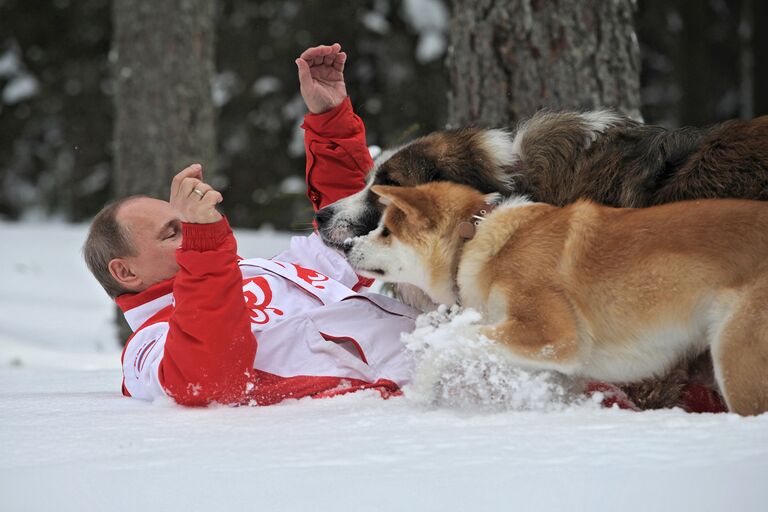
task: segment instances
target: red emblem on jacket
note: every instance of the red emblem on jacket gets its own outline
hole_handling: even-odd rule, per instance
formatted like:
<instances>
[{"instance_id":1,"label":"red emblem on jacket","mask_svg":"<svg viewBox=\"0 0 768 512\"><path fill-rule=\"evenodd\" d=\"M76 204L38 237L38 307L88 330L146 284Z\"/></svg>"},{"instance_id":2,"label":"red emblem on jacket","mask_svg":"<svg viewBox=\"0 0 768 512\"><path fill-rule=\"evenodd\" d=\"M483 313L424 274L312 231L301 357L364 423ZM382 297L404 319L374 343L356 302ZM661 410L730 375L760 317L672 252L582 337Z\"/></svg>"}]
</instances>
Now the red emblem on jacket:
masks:
<instances>
[{"instance_id":1,"label":"red emblem on jacket","mask_svg":"<svg viewBox=\"0 0 768 512\"><path fill-rule=\"evenodd\" d=\"M291 264L296 268L297 276L314 287L319 289L323 289L326 287L317 283L330 280L328 277L314 270L303 267L296 264Z\"/></svg>"},{"instance_id":2,"label":"red emblem on jacket","mask_svg":"<svg viewBox=\"0 0 768 512\"><path fill-rule=\"evenodd\" d=\"M264 277L258 276L244 280L243 291L244 298L249 311L249 315L253 323L260 324L265 324L269 322L271 312L278 316L285 314L280 309L269 306L272 300L272 291L268 283Z\"/></svg>"}]
</instances>

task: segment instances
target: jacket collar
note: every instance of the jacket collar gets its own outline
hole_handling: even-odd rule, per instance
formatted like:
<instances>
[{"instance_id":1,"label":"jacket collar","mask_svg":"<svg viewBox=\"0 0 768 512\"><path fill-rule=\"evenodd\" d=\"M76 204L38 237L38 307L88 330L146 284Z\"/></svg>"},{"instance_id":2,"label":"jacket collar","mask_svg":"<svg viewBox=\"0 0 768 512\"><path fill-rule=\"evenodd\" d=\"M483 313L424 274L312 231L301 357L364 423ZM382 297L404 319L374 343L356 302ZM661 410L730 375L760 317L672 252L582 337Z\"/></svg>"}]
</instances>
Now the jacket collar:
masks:
<instances>
[{"instance_id":1,"label":"jacket collar","mask_svg":"<svg viewBox=\"0 0 768 512\"><path fill-rule=\"evenodd\" d=\"M174 278L159 282L145 290L138 293L129 293L121 295L114 300L123 313L130 327L134 331L163 308L173 304L173 286Z\"/></svg>"}]
</instances>

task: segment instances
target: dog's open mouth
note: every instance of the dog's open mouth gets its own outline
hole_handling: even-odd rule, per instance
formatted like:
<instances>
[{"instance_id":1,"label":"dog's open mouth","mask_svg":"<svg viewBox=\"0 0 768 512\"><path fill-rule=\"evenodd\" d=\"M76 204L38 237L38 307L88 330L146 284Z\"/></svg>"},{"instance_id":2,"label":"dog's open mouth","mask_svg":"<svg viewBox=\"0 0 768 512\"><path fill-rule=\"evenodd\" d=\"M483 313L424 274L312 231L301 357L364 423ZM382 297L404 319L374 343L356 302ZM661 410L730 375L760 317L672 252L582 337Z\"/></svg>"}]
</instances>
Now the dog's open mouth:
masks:
<instances>
[{"instance_id":1,"label":"dog's open mouth","mask_svg":"<svg viewBox=\"0 0 768 512\"><path fill-rule=\"evenodd\" d=\"M354 225L347 223L340 224L329 228L321 228L319 231L320 236L324 243L329 246L339 250L344 250L344 244L348 239L367 234L370 231L365 227L361 225Z\"/></svg>"},{"instance_id":2,"label":"dog's open mouth","mask_svg":"<svg viewBox=\"0 0 768 512\"><path fill-rule=\"evenodd\" d=\"M344 239L336 239L332 237L328 236L324 233L320 231L320 236L324 244L330 247L343 252L344 247L343 243Z\"/></svg>"},{"instance_id":3,"label":"dog's open mouth","mask_svg":"<svg viewBox=\"0 0 768 512\"><path fill-rule=\"evenodd\" d=\"M324 244L335 249L343 252L344 248L344 242L350 237L346 235L346 230L334 229L320 229L318 232Z\"/></svg>"},{"instance_id":4,"label":"dog's open mouth","mask_svg":"<svg viewBox=\"0 0 768 512\"><path fill-rule=\"evenodd\" d=\"M380 278L385 276L386 272L382 269L378 268L374 268L370 269L357 267L353 265L357 273L366 275L371 277Z\"/></svg>"}]
</instances>

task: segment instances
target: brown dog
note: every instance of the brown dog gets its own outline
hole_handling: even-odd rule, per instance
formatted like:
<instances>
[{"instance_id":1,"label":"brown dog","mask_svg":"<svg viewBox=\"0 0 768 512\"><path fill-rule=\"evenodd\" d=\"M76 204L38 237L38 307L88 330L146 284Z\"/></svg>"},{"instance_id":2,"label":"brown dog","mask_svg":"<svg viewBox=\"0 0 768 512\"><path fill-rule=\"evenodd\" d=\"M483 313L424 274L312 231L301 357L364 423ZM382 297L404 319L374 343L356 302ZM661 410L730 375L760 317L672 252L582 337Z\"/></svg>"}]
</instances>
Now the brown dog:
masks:
<instances>
[{"instance_id":1,"label":"brown dog","mask_svg":"<svg viewBox=\"0 0 768 512\"><path fill-rule=\"evenodd\" d=\"M382 208L369 188L375 185L411 186L436 181L463 183L483 192L517 193L545 203L565 205L584 198L617 207L645 207L679 200L713 198L768 199L768 116L746 121L731 121L706 128L684 128L672 130L640 123L611 111L571 112L541 111L513 130L481 129L476 128L435 132L394 150L384 152L377 160L365 189L320 211L317 217L320 234L328 244L340 247L345 239L366 234L378 225ZM706 354L682 362L665 376L624 387L634 402L643 408L683 406L683 391L691 383L714 385L710 357ZM401 300L427 310L431 305L416 288L401 284L396 291Z\"/></svg>"},{"instance_id":2,"label":"brown dog","mask_svg":"<svg viewBox=\"0 0 768 512\"><path fill-rule=\"evenodd\" d=\"M520 198L509 199L491 211L494 199L466 186L449 183L434 183L415 187L373 187L373 191L389 202L379 228L346 244L349 261L361 274L394 282L406 282L419 287L438 303L460 302L481 312L486 324L480 332L497 342L515 363L531 368L544 369L615 383L633 382L663 374L685 357L711 350L717 382L730 410L745 415L768 412L768 204L755 201L726 200L688 201L645 209L615 209L583 201L561 208Z\"/></svg>"},{"instance_id":3,"label":"brown dog","mask_svg":"<svg viewBox=\"0 0 768 512\"><path fill-rule=\"evenodd\" d=\"M553 112L541 111L512 131L472 128L434 132L378 157L364 189L321 210L317 215L319 232L327 244L340 247L347 238L367 234L378 225L382 210L370 188L375 185L413 186L436 181L449 181L467 185L485 193L495 192L527 196L532 200L561 206L584 198L615 207L643 207L686 199L729 198L768 200L768 115L748 121L730 121L704 129L688 128L670 130L657 126L645 125L611 111L573 112Z\"/></svg>"}]
</instances>

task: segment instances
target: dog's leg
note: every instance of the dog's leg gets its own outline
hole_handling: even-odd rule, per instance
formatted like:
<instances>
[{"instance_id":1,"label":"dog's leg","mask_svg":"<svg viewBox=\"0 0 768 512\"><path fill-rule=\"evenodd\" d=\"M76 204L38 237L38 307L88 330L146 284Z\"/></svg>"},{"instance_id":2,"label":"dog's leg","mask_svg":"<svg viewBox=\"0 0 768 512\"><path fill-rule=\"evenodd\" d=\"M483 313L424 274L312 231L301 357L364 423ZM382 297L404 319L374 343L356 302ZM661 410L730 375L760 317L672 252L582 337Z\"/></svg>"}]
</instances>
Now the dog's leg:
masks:
<instances>
[{"instance_id":1,"label":"dog's leg","mask_svg":"<svg viewBox=\"0 0 768 512\"><path fill-rule=\"evenodd\" d=\"M480 332L484 335L502 345L514 363L525 368L539 370L552 370L571 375L577 367L578 344L575 337L565 336L560 336L552 332L545 336L542 331L551 330L546 328L542 330L540 325L532 325L519 319L514 319L497 325L484 327Z\"/></svg>"},{"instance_id":2,"label":"dog's leg","mask_svg":"<svg viewBox=\"0 0 768 512\"><path fill-rule=\"evenodd\" d=\"M517 364L535 369L555 370L569 375L577 368L582 351L578 341L578 333L576 321L571 307L559 292L542 290L533 297L529 296L523 297L517 305L513 302L509 303L507 319L495 325L483 327L481 333L501 344Z\"/></svg>"},{"instance_id":3,"label":"dog's leg","mask_svg":"<svg viewBox=\"0 0 768 512\"><path fill-rule=\"evenodd\" d=\"M738 306L714 341L712 348L712 353L716 379L724 396L729 410L744 415L755 415L768 411L768 307L768 286L764 283L754 287L742 297Z\"/></svg>"}]
</instances>

